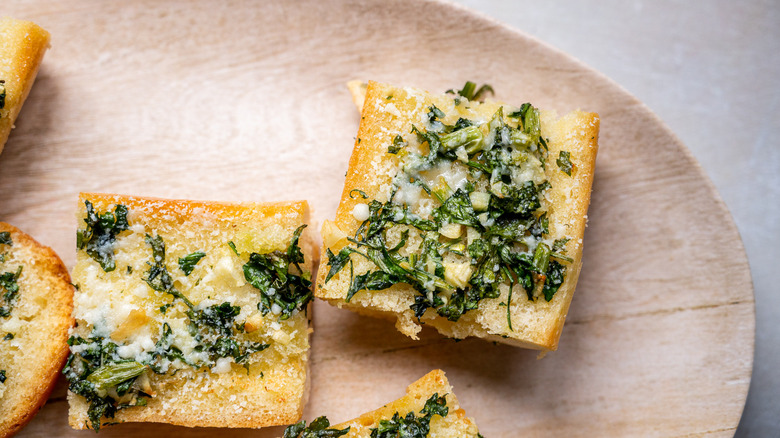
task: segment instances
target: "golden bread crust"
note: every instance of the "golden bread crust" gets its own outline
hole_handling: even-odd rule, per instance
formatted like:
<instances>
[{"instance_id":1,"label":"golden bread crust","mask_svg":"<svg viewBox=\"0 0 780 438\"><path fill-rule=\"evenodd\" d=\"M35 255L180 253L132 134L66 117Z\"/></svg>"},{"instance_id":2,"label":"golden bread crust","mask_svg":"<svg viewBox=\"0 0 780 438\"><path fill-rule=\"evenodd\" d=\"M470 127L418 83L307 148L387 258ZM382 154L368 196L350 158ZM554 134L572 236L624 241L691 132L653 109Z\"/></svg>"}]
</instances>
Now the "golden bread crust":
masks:
<instances>
[{"instance_id":1,"label":"golden bread crust","mask_svg":"<svg viewBox=\"0 0 780 438\"><path fill-rule=\"evenodd\" d=\"M420 322L434 327L444 335L456 338L471 336L533 349L555 350L578 277L581 263L583 237L598 144L599 119L597 114L577 111L558 119L554 112L541 112L542 136L548 140L549 152L545 168L545 176L552 185L542 202L550 222L550 239L566 237L571 239L566 245L567 255L574 259L567 270L566 280L551 301L526 299L524 294L515 294L511 302L512 330L508 327L505 307L500 304L507 301L508 286L499 298L481 300L479 309L467 312L456 322L449 321L429 309ZM365 201L352 190L361 189L372 199L386 201L392 180L399 163L399 157L386 151L396 134L408 132L433 103L446 114L458 114L465 118L487 120L504 104L490 101L459 106L454 104L452 96L430 94L420 90L369 82L366 92L359 131L350 161L344 188L335 221L323 223L323 244L321 258L325 261L327 248L336 253L348 243L347 238L353 236L360 224L352 213L355 205ZM415 292L411 286L403 283L381 291L358 292L348 304L343 300L349 287L350 273L346 268L325 284L327 269L319 269L314 295L334 305L370 315L396 318L399 331L416 339L420 326L409 306L413 303ZM571 177L559 170L556 161L561 150L570 151L573 168ZM371 263L354 256L355 274L368 270ZM354 100L360 100L359 80L350 87Z\"/></svg>"},{"instance_id":2,"label":"golden bread crust","mask_svg":"<svg viewBox=\"0 0 780 438\"><path fill-rule=\"evenodd\" d=\"M0 319L0 369L6 370L6 379L0 400L0 437L12 436L31 420L47 399L57 379L68 353L67 341L69 329L72 325L73 288L66 267L53 250L40 244L31 237L12 225L0 221L0 232L9 232L13 243L10 247L0 244L0 254L5 254L5 261L0 263L0 273L15 271L21 264L22 272L18 280L19 295L9 317ZM3 340L7 333L13 333L13 339Z\"/></svg>"},{"instance_id":3,"label":"golden bread crust","mask_svg":"<svg viewBox=\"0 0 780 438\"><path fill-rule=\"evenodd\" d=\"M45 52L49 46L50 38L49 33L39 26L31 22L2 17L0 21L0 80L4 80L6 93L4 109L0 109L0 153L1 153L16 119L26 99L33 84Z\"/></svg>"}]
</instances>

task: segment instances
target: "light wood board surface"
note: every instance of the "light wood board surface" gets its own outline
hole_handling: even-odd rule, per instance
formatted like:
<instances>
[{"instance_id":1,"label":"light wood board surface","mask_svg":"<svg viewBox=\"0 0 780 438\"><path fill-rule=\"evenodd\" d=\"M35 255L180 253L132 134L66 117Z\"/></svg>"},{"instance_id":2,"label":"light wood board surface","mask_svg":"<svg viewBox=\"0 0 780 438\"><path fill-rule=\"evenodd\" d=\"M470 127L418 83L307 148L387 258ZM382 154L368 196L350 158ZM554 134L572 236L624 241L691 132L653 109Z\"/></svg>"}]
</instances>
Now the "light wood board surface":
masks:
<instances>
[{"instance_id":1,"label":"light wood board surface","mask_svg":"<svg viewBox=\"0 0 780 438\"><path fill-rule=\"evenodd\" d=\"M471 80L491 83L501 100L566 111L579 108L600 113L602 128L582 273L558 351L538 361L534 352L472 340L455 343L425 329L419 342L398 334L390 322L366 318L316 302L311 368L312 390L305 418L328 415L333 422L345 421L403 394L405 386L435 367L445 370L461 403L486 437L545 436L731 436L737 426L749 385L753 358L754 305L751 281L742 244L732 220L712 186L686 148L645 106L606 78L540 42L463 9L435 1L171 2L34 1L5 5L2 14L35 21L52 33L52 42L35 85L0 158L0 220L14 224L56 250L70 268L75 260L76 196L82 190L178 198L233 201L310 200L317 223L334 216L359 118L343 83L361 77L441 91ZM279 437L282 429L224 431L156 425L121 425L100 431L100 436L210 436L227 432L232 436ZM92 436L67 428L65 385L61 381L48 403L20 436Z\"/></svg>"}]
</instances>

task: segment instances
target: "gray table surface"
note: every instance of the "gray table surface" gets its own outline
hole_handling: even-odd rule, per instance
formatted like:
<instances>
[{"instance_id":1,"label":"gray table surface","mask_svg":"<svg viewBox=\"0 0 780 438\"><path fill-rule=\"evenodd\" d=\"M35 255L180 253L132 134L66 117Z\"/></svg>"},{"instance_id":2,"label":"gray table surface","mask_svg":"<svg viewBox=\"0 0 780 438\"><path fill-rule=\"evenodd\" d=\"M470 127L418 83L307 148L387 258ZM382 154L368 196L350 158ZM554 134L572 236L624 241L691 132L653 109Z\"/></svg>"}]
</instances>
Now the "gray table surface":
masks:
<instances>
[{"instance_id":1,"label":"gray table surface","mask_svg":"<svg viewBox=\"0 0 780 438\"><path fill-rule=\"evenodd\" d=\"M646 1L600 1L456 0L456 2L533 36L575 57L611 78L645 103L673 130L692 152L716 187L731 212L743 240L751 268L756 302L756 339L753 375L746 406L735 437L780 437L780 291L773 279L780 257L780 110L780 2L771 0L740 2L720 0L707 2L674 0Z\"/></svg>"}]
</instances>

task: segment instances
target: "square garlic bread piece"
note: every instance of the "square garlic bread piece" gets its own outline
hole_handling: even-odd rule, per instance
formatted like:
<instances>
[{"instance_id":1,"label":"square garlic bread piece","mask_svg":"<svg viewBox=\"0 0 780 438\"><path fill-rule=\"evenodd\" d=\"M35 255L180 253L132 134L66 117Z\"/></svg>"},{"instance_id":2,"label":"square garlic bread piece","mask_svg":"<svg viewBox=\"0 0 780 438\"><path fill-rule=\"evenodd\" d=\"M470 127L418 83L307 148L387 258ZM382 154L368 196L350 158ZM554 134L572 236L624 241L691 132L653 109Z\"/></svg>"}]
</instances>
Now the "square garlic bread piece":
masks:
<instances>
[{"instance_id":1,"label":"square garlic bread piece","mask_svg":"<svg viewBox=\"0 0 780 438\"><path fill-rule=\"evenodd\" d=\"M39 26L31 22L4 17L0 17L0 153L1 153L11 130L33 84L45 52L49 46L50 36L48 32Z\"/></svg>"},{"instance_id":2,"label":"square garlic bread piece","mask_svg":"<svg viewBox=\"0 0 780 438\"><path fill-rule=\"evenodd\" d=\"M322 264L316 281L315 296L360 313L397 319L396 328L415 339L423 323L434 327L444 335L459 339L472 336L534 349L555 351L580 270L583 236L597 150L599 119L595 113L574 112L559 118L554 112L540 111L529 104L515 106L494 102L475 102L457 94L433 95L420 90L370 82L367 86L361 121L336 219L322 224Z\"/></svg>"},{"instance_id":3,"label":"square garlic bread piece","mask_svg":"<svg viewBox=\"0 0 780 438\"><path fill-rule=\"evenodd\" d=\"M306 397L310 325L306 310L311 299L312 246L305 225L308 219L308 203L243 204L166 200L103 194L82 194L79 199L78 254L72 277L77 288L74 303L75 328L70 339L70 354L64 372L69 381L69 423L74 429L95 428L110 422L162 422L185 426L254 427L287 424L299 420Z\"/></svg>"},{"instance_id":4,"label":"square garlic bread piece","mask_svg":"<svg viewBox=\"0 0 780 438\"><path fill-rule=\"evenodd\" d=\"M331 427L326 417L319 417L307 426L304 422L288 427L283 438L304 438L312 436L355 438L388 438L402 436L419 436L443 438L476 438L481 436L473 419L469 418L459 406L458 401L443 371L433 370L407 387L406 395L379 408L346 422Z\"/></svg>"}]
</instances>

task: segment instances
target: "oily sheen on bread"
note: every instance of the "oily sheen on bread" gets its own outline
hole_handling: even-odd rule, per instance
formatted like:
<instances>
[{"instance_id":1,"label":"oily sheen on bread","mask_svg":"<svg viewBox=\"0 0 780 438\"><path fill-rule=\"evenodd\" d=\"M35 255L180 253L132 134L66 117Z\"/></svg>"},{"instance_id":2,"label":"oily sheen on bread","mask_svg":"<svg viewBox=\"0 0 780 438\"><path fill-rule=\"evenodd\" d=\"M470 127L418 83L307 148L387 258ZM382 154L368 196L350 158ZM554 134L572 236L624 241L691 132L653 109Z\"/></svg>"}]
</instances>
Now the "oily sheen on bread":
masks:
<instances>
[{"instance_id":1,"label":"oily sheen on bread","mask_svg":"<svg viewBox=\"0 0 780 438\"><path fill-rule=\"evenodd\" d=\"M398 331L415 338L423 324L432 326L447 337L462 338L473 336L533 349L555 350L579 275L583 237L598 146L599 115L578 111L559 117L552 111L539 111L531 105L514 106L492 101L481 103L456 94L435 95L421 90L371 82L366 86L361 121L336 218L323 224L322 265L317 277L315 295L331 304L369 315L395 319ZM364 89L358 81L349 85L356 102ZM430 142L435 142L438 153L431 152Z\"/></svg>"},{"instance_id":2,"label":"oily sheen on bread","mask_svg":"<svg viewBox=\"0 0 780 438\"><path fill-rule=\"evenodd\" d=\"M258 427L286 424L299 420L307 394L310 281L313 260L309 232L305 227L308 216L307 202L257 203L224 203L172 200L101 194L81 194L79 200L78 254L72 277L77 288L74 313L77 323L70 342L71 355L64 371L69 380L69 423L74 429L96 428L112 422L160 422L186 426L233 427ZM103 366L93 359L103 354Z\"/></svg>"},{"instance_id":3,"label":"oily sheen on bread","mask_svg":"<svg viewBox=\"0 0 780 438\"><path fill-rule=\"evenodd\" d=\"M0 377L0 437L11 436L29 422L45 402L54 385L68 353L67 345L68 331L72 324L71 316L73 291L66 268L54 251L40 244L19 229L0 221Z\"/></svg>"},{"instance_id":4,"label":"oily sheen on bread","mask_svg":"<svg viewBox=\"0 0 780 438\"><path fill-rule=\"evenodd\" d=\"M0 153L1 153L16 119L28 95L36 76L44 54L49 45L50 37L49 33L32 22L3 17L0 20Z\"/></svg>"},{"instance_id":5,"label":"oily sheen on bread","mask_svg":"<svg viewBox=\"0 0 780 438\"><path fill-rule=\"evenodd\" d=\"M303 438L309 436L341 436L348 438L367 438L373 436L372 431L380 436L397 436L398 430L405 427L429 427L429 432L425 436L441 438L476 438L481 436L473 419L467 417L464 410L460 408L458 401L443 371L433 370L407 387L406 395L375 410L364 414L352 420L326 427L332 435L307 435L303 432L305 423L288 427L284 438ZM323 424L323 416L307 426L311 429ZM341 435L337 434L331 430L340 430Z\"/></svg>"}]
</instances>

